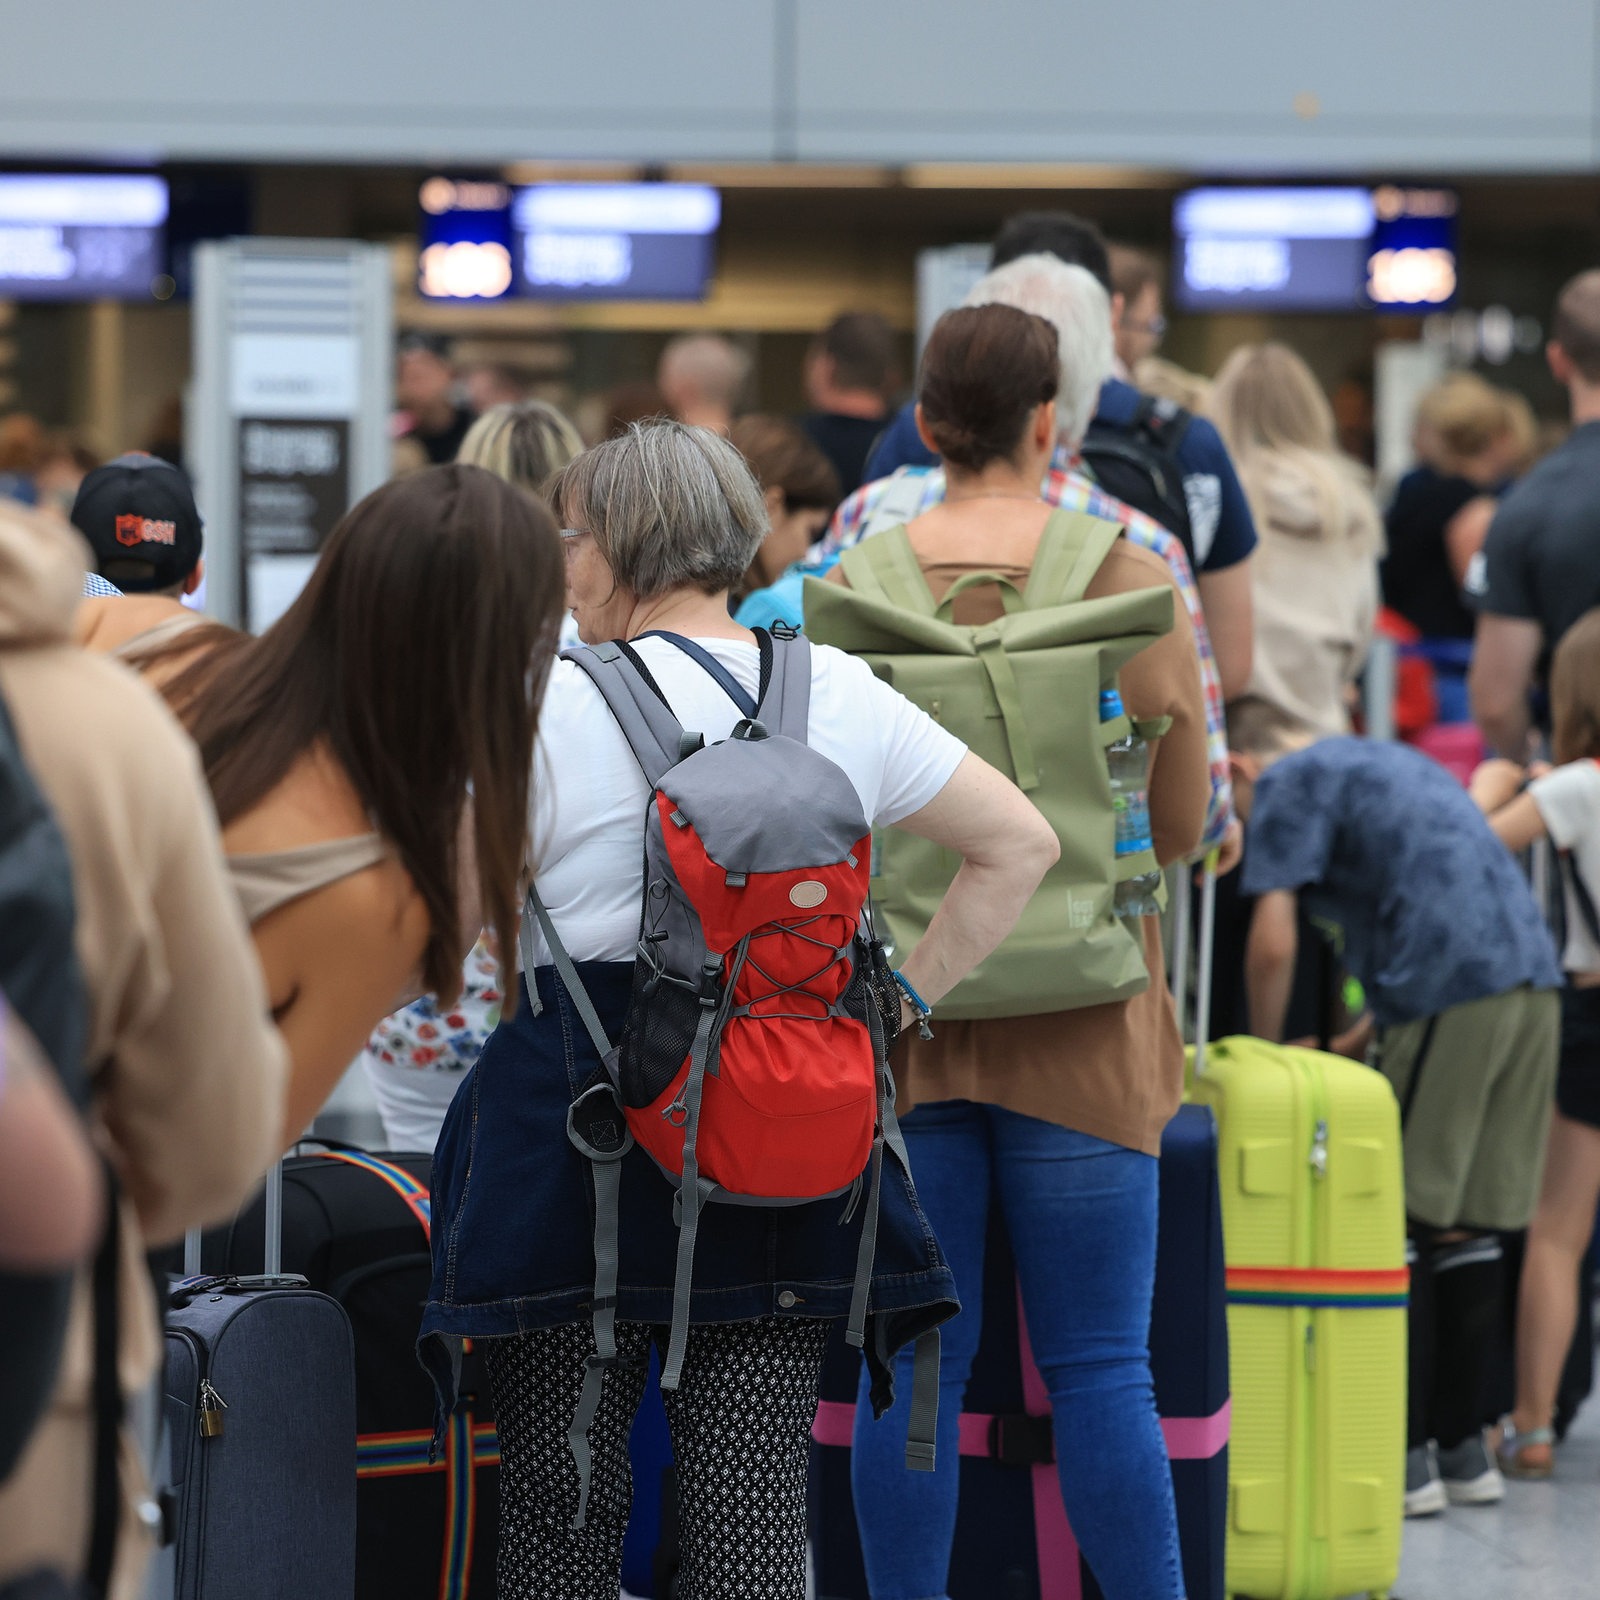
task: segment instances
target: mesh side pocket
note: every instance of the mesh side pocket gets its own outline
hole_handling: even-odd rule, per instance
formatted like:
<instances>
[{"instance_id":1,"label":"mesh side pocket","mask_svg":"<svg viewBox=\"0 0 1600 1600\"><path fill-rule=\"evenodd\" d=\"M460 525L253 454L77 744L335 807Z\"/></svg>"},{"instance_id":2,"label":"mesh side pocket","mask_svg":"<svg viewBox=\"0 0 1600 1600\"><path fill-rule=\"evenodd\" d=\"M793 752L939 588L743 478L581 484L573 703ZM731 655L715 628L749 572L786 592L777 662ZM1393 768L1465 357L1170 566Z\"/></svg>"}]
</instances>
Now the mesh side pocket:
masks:
<instances>
[{"instance_id":1,"label":"mesh side pocket","mask_svg":"<svg viewBox=\"0 0 1600 1600\"><path fill-rule=\"evenodd\" d=\"M624 1106L638 1110L652 1105L684 1067L691 1051L701 1012L695 990L658 976L656 967L642 956L636 957L631 997L619 1051L620 1090Z\"/></svg>"},{"instance_id":2,"label":"mesh side pocket","mask_svg":"<svg viewBox=\"0 0 1600 1600\"><path fill-rule=\"evenodd\" d=\"M875 939L869 942L858 939L853 948L853 972L842 999L843 1007L849 1015L866 1022L869 1008L876 1010L882 1026L885 1060L892 1050L900 1033L901 1013L901 995L882 945Z\"/></svg>"}]
</instances>

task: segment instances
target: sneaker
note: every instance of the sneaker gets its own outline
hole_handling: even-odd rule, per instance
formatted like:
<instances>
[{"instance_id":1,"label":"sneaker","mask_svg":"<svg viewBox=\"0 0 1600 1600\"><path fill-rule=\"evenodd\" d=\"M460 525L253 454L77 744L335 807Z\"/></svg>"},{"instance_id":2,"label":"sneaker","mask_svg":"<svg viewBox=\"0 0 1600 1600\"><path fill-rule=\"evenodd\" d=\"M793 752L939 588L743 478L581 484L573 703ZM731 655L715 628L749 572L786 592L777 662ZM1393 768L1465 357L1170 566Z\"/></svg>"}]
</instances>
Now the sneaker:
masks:
<instances>
[{"instance_id":1,"label":"sneaker","mask_svg":"<svg viewBox=\"0 0 1600 1600\"><path fill-rule=\"evenodd\" d=\"M1435 1456L1433 1444L1408 1450L1406 1460L1406 1485L1404 1499L1404 1513L1407 1518L1439 1514L1447 1508L1448 1497Z\"/></svg>"},{"instance_id":2,"label":"sneaker","mask_svg":"<svg viewBox=\"0 0 1600 1600\"><path fill-rule=\"evenodd\" d=\"M1450 1502L1460 1504L1491 1504L1503 1499L1505 1492L1504 1478L1489 1453L1480 1433L1470 1437L1455 1447L1439 1449L1437 1455L1438 1471Z\"/></svg>"}]
</instances>

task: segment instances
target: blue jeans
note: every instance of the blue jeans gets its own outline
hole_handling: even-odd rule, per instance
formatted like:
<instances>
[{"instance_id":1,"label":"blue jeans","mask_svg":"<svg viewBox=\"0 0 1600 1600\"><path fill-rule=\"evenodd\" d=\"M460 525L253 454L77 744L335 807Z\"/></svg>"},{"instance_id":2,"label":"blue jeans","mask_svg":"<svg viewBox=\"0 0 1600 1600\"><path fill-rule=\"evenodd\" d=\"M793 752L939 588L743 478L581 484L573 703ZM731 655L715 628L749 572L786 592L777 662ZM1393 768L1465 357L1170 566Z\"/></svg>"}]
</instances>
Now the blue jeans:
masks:
<instances>
[{"instance_id":1,"label":"blue jeans","mask_svg":"<svg viewBox=\"0 0 1600 1600\"><path fill-rule=\"evenodd\" d=\"M952 1101L921 1106L903 1120L919 1197L953 1271L963 1311L944 1327L936 1472L911 1472L903 1466L907 1409L902 1402L875 1423L863 1393L856 1414L851 1480L872 1600L932 1600L945 1594L959 1495L958 1418L980 1338L984 1252L991 1192L998 1196L1017 1263L1032 1350L1052 1403L1061 1491L1072 1529L1108 1600L1184 1600L1172 1478L1154 1403L1148 1349L1157 1231L1158 1161L1141 1153L991 1105ZM899 1393L910 1393L909 1355L904 1354Z\"/></svg>"}]
</instances>

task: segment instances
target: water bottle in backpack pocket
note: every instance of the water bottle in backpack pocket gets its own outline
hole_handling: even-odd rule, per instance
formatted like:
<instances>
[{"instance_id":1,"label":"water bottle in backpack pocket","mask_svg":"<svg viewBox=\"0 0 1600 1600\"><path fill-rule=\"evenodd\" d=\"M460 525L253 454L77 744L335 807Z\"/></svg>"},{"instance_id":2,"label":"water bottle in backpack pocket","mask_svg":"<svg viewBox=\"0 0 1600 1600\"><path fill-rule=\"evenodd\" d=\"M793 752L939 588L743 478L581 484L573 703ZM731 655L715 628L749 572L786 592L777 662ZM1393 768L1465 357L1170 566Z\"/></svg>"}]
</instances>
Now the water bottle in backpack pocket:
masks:
<instances>
[{"instance_id":1,"label":"water bottle in backpack pocket","mask_svg":"<svg viewBox=\"0 0 1600 1600\"><path fill-rule=\"evenodd\" d=\"M1133 723L1107 747L1106 754L1115 818L1115 855L1119 868L1141 856L1154 856L1148 792L1149 744ZM1161 907L1157 895L1163 878L1158 867L1152 866L1134 876L1118 880L1112 902L1117 917L1128 918L1159 914ZM1115 722L1126 715L1119 691L1114 688L1100 691L1100 715L1102 724Z\"/></svg>"}]
</instances>

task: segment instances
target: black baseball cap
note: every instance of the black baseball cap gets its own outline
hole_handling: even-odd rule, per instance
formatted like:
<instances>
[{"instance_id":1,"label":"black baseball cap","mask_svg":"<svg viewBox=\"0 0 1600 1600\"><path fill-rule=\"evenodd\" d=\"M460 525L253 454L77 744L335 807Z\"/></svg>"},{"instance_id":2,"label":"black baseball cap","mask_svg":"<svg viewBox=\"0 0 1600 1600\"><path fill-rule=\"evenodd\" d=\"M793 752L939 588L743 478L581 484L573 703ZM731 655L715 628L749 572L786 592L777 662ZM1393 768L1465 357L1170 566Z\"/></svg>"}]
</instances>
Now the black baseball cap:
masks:
<instances>
[{"instance_id":1,"label":"black baseball cap","mask_svg":"<svg viewBox=\"0 0 1600 1600\"><path fill-rule=\"evenodd\" d=\"M153 455L130 452L88 473L80 486L71 513L71 521L88 540L94 552L97 572L128 593L149 593L181 585L200 561L203 545L202 524L187 475L181 469Z\"/></svg>"}]
</instances>

